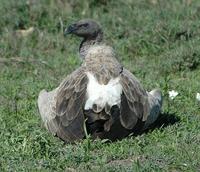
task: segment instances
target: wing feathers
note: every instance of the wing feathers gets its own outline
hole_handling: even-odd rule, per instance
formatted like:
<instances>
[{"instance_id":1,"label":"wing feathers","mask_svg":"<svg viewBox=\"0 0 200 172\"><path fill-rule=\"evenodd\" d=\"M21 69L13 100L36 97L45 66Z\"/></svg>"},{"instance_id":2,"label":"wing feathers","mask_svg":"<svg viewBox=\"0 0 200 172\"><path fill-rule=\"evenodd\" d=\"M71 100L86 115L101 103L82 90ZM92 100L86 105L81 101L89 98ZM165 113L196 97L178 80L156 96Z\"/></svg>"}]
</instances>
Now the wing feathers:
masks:
<instances>
[{"instance_id":1,"label":"wing feathers","mask_svg":"<svg viewBox=\"0 0 200 172\"><path fill-rule=\"evenodd\" d=\"M129 106L126 98L125 95L122 95L121 103L121 107L120 111L121 109L120 113L121 111L120 119L122 126L123 126L128 129L134 129L132 128L136 125L138 118L136 113L130 109L130 106Z\"/></svg>"},{"instance_id":2,"label":"wing feathers","mask_svg":"<svg viewBox=\"0 0 200 172\"><path fill-rule=\"evenodd\" d=\"M121 115L120 120L123 126L128 129L133 129L133 128L137 123L138 119L142 120L146 120L147 117L149 113L149 106L146 92L142 87L139 82L134 76L133 74L128 71L129 70L124 69L122 74L121 75L120 81L123 89L123 93L121 97L121 112L120 110Z\"/></svg>"},{"instance_id":3,"label":"wing feathers","mask_svg":"<svg viewBox=\"0 0 200 172\"><path fill-rule=\"evenodd\" d=\"M54 119L50 120L47 124L48 130L55 135L55 134L63 140L67 142L72 142L76 140L82 139L84 136L84 131L83 126L84 122L83 105L85 102L85 95L88 81L83 67L81 67L75 71L66 78L64 80L60 85L59 88L55 97L56 102L55 109L55 113L56 115Z\"/></svg>"}]
</instances>

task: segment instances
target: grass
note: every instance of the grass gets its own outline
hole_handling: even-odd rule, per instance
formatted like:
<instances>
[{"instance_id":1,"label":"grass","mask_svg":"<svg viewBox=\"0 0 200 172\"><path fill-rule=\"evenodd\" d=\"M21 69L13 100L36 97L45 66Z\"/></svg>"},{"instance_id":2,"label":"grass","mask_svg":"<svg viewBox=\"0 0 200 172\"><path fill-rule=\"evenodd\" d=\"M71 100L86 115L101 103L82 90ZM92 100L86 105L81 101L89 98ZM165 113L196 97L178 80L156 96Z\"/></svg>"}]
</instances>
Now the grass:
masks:
<instances>
[{"instance_id":1,"label":"grass","mask_svg":"<svg viewBox=\"0 0 200 172\"><path fill-rule=\"evenodd\" d=\"M112 0L108 1L102 0L78 1L44 0L39 1L29 0L11 1L0 0L0 131L0 171L133 171L200 171L200 103L195 99L196 93L200 91L200 14L200 1L196 0L126 0ZM89 138L79 143L71 145L65 145L59 140L48 133L41 124L36 102L39 91L44 88L50 90L56 87L62 79L81 64L77 53L80 40L73 37L63 38L63 27L82 18L93 18L100 22L104 29L106 42L114 47L118 55L119 61L132 72L136 75L147 90L159 87L163 90L164 98L163 114L159 120L160 125L151 129L147 132L136 136L132 136L113 143L104 143L100 140L92 141ZM173 101L168 98L168 91L174 89L180 93ZM34 31L26 36L18 32L22 29L28 29L34 26Z\"/></svg>"}]
</instances>

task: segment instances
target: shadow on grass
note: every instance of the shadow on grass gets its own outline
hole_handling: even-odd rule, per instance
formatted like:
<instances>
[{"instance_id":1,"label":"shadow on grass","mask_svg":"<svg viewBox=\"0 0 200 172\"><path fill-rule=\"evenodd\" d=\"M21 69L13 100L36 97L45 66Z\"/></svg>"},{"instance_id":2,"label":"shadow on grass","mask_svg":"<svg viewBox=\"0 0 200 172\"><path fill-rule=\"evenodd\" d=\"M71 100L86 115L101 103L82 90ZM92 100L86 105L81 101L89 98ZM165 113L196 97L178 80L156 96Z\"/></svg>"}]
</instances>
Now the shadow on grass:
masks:
<instances>
[{"instance_id":1,"label":"shadow on grass","mask_svg":"<svg viewBox=\"0 0 200 172\"><path fill-rule=\"evenodd\" d=\"M163 128L164 128L168 126L173 125L181 120L180 119L180 118L173 113L161 113L156 121L146 129L145 130L141 130L144 124L144 122L140 121L135 127L134 129L130 130L124 128L121 124L120 120L118 119L113 126L112 126L110 131L108 132L100 132L92 135L92 139L99 138L108 140L104 142L114 142L118 140L121 140L127 137L134 136L142 135L142 134L151 132L156 129L160 129L162 132Z\"/></svg>"},{"instance_id":2,"label":"shadow on grass","mask_svg":"<svg viewBox=\"0 0 200 172\"><path fill-rule=\"evenodd\" d=\"M136 135L150 132L156 129L162 129L168 126L173 125L181 120L180 119L178 116L177 117L175 113L161 113L156 121L151 125L144 131L136 134Z\"/></svg>"}]
</instances>

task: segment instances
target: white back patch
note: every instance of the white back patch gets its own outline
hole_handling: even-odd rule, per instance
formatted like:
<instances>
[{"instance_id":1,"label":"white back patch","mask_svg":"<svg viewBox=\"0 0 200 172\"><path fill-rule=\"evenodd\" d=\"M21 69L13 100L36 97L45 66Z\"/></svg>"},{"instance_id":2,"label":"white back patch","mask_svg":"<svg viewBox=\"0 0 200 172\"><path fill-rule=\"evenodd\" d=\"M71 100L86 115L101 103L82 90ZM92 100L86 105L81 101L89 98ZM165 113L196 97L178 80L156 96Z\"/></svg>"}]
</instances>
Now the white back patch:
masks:
<instances>
[{"instance_id":1,"label":"white back patch","mask_svg":"<svg viewBox=\"0 0 200 172\"><path fill-rule=\"evenodd\" d=\"M99 84L96 78L89 72L86 73L89 80L87 87L87 98L86 103L84 109L87 110L92 109L93 105L93 104L97 104L99 106L103 108L105 107L106 103L111 107L114 105L118 105L120 108L121 99L122 87L119 81L119 77L110 80L107 85L103 85Z\"/></svg>"}]
</instances>

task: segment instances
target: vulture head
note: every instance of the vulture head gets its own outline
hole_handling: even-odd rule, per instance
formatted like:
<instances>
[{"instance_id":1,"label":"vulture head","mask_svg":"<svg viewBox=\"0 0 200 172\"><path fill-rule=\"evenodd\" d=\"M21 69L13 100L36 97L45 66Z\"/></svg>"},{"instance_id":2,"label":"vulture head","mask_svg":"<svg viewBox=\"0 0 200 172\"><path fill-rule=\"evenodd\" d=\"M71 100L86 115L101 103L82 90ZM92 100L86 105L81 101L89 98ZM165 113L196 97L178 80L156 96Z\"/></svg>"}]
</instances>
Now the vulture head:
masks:
<instances>
[{"instance_id":1,"label":"vulture head","mask_svg":"<svg viewBox=\"0 0 200 172\"><path fill-rule=\"evenodd\" d=\"M77 22L72 24L65 29L64 33L65 35L69 34L73 34L77 36L82 37L85 39L95 39L100 35L102 35L102 30L100 25L95 21L91 19L84 19L82 20L81 20Z\"/></svg>"}]
</instances>

